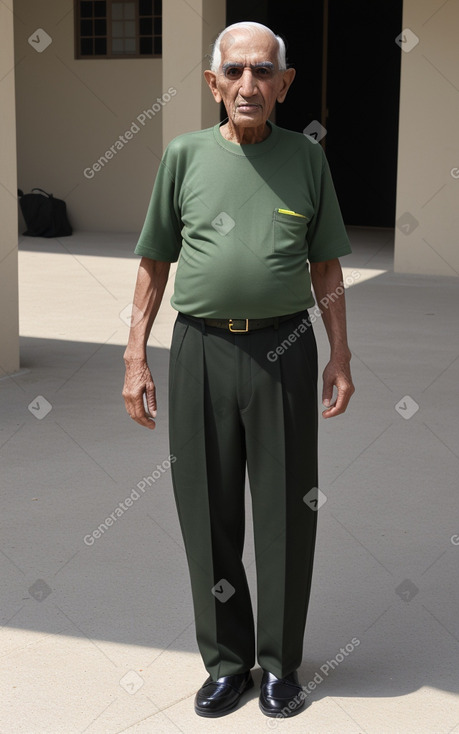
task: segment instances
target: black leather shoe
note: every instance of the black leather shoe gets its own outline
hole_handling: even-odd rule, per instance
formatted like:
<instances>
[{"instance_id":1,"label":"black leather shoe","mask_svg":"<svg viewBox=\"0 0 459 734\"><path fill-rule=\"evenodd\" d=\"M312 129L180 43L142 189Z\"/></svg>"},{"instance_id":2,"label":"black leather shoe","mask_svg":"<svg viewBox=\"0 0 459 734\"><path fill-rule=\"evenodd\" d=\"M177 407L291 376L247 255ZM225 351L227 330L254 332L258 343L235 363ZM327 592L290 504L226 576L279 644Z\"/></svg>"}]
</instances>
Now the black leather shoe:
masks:
<instances>
[{"instance_id":1,"label":"black leather shoe","mask_svg":"<svg viewBox=\"0 0 459 734\"><path fill-rule=\"evenodd\" d=\"M304 706L305 702L305 694L298 680L297 672L294 671L283 678L278 678L273 674L264 669L261 684L259 703L260 709L266 716L273 717L280 715L284 717L288 717L299 713Z\"/></svg>"},{"instance_id":2,"label":"black leather shoe","mask_svg":"<svg viewBox=\"0 0 459 734\"><path fill-rule=\"evenodd\" d=\"M197 693L195 699L195 710L196 714L206 717L217 717L225 715L235 709L243 693L254 686L250 671L244 673L220 677L217 681L213 681L211 677L207 679Z\"/></svg>"}]
</instances>

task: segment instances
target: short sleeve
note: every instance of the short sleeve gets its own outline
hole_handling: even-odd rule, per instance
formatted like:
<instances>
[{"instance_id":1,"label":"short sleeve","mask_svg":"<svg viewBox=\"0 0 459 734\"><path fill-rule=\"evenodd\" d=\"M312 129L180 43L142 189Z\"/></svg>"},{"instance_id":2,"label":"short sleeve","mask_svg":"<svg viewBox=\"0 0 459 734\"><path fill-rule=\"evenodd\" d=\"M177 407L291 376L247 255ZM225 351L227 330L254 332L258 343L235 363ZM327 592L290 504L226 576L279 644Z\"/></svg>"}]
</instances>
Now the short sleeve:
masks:
<instances>
[{"instance_id":1,"label":"short sleeve","mask_svg":"<svg viewBox=\"0 0 459 734\"><path fill-rule=\"evenodd\" d=\"M135 254L160 261L171 262L177 261L180 253L181 245L181 222L176 200L174 171L171 167L171 157L166 149L158 170L144 224L139 239L135 248Z\"/></svg>"},{"instance_id":2,"label":"short sleeve","mask_svg":"<svg viewBox=\"0 0 459 734\"><path fill-rule=\"evenodd\" d=\"M308 243L308 258L310 262L320 262L343 256L351 252L351 245L346 231L328 163L322 148L323 161L315 213L308 227L307 239Z\"/></svg>"}]
</instances>

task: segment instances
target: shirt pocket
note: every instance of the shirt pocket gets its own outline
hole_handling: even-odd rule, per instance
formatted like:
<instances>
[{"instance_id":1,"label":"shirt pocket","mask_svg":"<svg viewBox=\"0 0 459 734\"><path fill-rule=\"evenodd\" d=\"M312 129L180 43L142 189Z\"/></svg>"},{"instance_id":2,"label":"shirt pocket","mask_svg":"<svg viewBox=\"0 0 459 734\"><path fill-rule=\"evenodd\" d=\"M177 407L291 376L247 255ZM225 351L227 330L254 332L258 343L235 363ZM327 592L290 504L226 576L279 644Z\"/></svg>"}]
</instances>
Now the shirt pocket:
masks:
<instances>
[{"instance_id":1,"label":"shirt pocket","mask_svg":"<svg viewBox=\"0 0 459 734\"><path fill-rule=\"evenodd\" d=\"M272 243L273 253L289 255L298 254L304 254L307 258L307 250L306 235L308 227L309 218L304 215L288 210L279 208L274 210L272 224Z\"/></svg>"}]
</instances>

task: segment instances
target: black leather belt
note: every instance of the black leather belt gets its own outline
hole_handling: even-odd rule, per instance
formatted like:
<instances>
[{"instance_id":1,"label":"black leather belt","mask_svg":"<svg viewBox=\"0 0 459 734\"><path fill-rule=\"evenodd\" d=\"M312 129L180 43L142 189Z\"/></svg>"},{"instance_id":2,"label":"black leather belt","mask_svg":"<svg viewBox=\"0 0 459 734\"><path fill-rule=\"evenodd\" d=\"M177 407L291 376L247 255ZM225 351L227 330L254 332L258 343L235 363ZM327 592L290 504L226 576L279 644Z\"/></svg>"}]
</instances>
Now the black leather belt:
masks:
<instances>
[{"instance_id":1,"label":"black leather belt","mask_svg":"<svg viewBox=\"0 0 459 734\"><path fill-rule=\"evenodd\" d=\"M276 317L253 319L227 319L199 318L186 314L182 314L186 318L190 318L191 320L204 321L206 326L214 327L228 330L233 333L244 333L255 330L266 328L271 326L276 328L279 323L293 318L303 312L299 312L291 314Z\"/></svg>"}]
</instances>

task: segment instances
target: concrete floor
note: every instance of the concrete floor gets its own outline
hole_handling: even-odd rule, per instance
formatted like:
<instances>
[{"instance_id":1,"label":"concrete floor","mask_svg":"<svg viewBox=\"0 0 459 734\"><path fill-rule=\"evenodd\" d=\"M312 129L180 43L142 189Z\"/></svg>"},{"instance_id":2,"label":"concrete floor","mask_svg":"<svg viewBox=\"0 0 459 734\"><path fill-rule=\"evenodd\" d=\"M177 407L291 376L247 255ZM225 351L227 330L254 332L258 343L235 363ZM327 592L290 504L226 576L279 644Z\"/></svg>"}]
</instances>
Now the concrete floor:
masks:
<instances>
[{"instance_id":1,"label":"concrete floor","mask_svg":"<svg viewBox=\"0 0 459 734\"><path fill-rule=\"evenodd\" d=\"M171 488L167 462L167 366L173 310L165 300L150 342L150 364L157 383L160 410L155 433L138 427L126 415L121 397L123 374L122 356L128 330L123 317L131 300L138 260L132 254L136 236L80 233L60 241L22 238L20 257L22 364L20 373L0 381L1 432L0 437L2 535L0 557L2 596L2 707L0 731L9 734L65 734L266 732L272 729L317 734L451 734L459 732L459 619L457 570L459 558L457 399L459 379L458 279L395 275L391 272L393 232L351 228L354 253L343 259L346 274L359 273L347 294L352 366L357 391L345 416L321 422L320 487L326 499L320 510L316 562L300 677L304 686L313 681L306 710L293 720L269 720L258 710L257 685L234 714L214 721L195 716L192 698L206 676L196 645L187 568ZM92 533L131 493L134 499L98 539ZM245 558L252 589L255 579L252 537L248 531ZM328 356L323 324L316 325L322 364ZM156 469L156 478L137 499L133 489Z\"/></svg>"}]
</instances>

